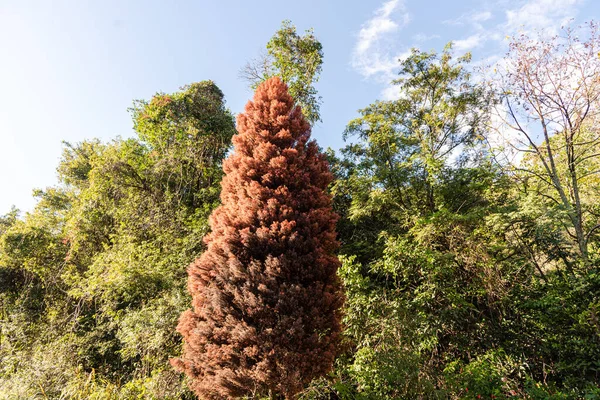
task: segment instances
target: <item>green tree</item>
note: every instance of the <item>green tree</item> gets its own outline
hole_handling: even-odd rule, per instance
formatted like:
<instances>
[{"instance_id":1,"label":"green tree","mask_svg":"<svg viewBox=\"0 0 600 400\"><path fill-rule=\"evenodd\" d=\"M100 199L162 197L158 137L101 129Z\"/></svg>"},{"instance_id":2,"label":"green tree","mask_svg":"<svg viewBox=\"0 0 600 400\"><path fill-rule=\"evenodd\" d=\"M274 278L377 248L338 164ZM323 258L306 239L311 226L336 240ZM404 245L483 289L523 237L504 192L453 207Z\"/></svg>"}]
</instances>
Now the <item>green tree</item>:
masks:
<instances>
[{"instance_id":1,"label":"green tree","mask_svg":"<svg viewBox=\"0 0 600 400\"><path fill-rule=\"evenodd\" d=\"M94 140L66 146L58 170L61 185L36 192L40 200L34 210L22 219L16 219L13 213L2 219L2 233L0 237L0 276L11 278L0 286L1 342L0 398L33 398L37 396L55 398L191 398L180 376L168 366L168 359L180 352L181 342L175 330L178 316L189 302L185 290L185 267L203 251L202 239L208 228L208 215L218 203L222 163L235 130L232 114L226 109L222 92L210 81L191 84L172 94L158 94L150 101L137 101L132 110L137 137L104 143Z\"/></svg>"},{"instance_id":2,"label":"green tree","mask_svg":"<svg viewBox=\"0 0 600 400\"><path fill-rule=\"evenodd\" d=\"M344 159L338 165L338 180L332 189L347 220L341 226L343 261L341 272L347 291L346 332L354 350L339 364L343 385L364 398L444 398L457 391L444 376L444 370L453 362L468 363L471 358L486 355L501 334L500 327L507 276L522 279L516 272L519 261L512 258L502 239L502 233L488 227L488 219L507 205L505 200L509 184L486 159L481 140L486 128L487 108L491 101L482 87L472 82L467 67L471 55L454 58L450 45L440 54L414 51L400 64L400 78L394 81L399 90L397 101L379 101L360 111L361 116L349 123L345 137L358 139L343 150Z\"/></svg>"},{"instance_id":3,"label":"green tree","mask_svg":"<svg viewBox=\"0 0 600 400\"><path fill-rule=\"evenodd\" d=\"M377 240L381 231L390 230L405 232L414 222L414 218L428 215L437 210L438 184L448 169L458 167L481 157L481 147L473 146L479 143L485 128L486 109L488 102L481 87L472 83L465 67L471 58L468 54L455 60L449 45L441 55L413 50L412 55L401 63L400 78L392 82L398 87L399 99L391 101L378 101L360 111L361 116L349 122L344 136L346 140L357 139L341 151L345 159L334 168L340 179L333 188L337 202L343 201L346 205L338 211L348 217L342 230L352 237L357 234L364 235L365 252L360 251L360 241L345 241L354 247L354 255L364 254L363 262L370 258L366 253L371 252L371 258L381 256L381 248L370 243Z\"/></svg>"},{"instance_id":4,"label":"green tree","mask_svg":"<svg viewBox=\"0 0 600 400\"><path fill-rule=\"evenodd\" d=\"M303 36L298 34L295 26L288 20L284 20L280 29L274 35L267 44L267 53L264 53L257 58L249 62L240 72L240 76L249 83L252 90L256 89L259 84L270 77L277 75L288 85L290 94L302 108L304 114L311 124L321 121L320 111L321 99L315 86L318 81L322 69L323 57L322 45L314 35L312 28L306 31Z\"/></svg>"}]
</instances>

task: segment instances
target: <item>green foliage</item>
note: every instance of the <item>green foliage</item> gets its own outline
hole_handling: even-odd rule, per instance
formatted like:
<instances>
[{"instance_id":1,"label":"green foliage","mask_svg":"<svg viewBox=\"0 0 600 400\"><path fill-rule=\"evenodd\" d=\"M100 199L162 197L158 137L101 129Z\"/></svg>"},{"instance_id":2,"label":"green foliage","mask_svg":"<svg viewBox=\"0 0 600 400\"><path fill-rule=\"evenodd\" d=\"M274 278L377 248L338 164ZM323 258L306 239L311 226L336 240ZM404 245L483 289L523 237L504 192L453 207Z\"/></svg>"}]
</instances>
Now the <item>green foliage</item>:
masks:
<instances>
[{"instance_id":1,"label":"green foliage","mask_svg":"<svg viewBox=\"0 0 600 400\"><path fill-rule=\"evenodd\" d=\"M312 29L307 30L304 36L298 35L294 26L287 20L282 22L282 27L276 32L267 45L267 49L273 60L273 71L283 79L288 85L290 94L302 107L304 114L310 122L314 123L321 120L320 113L320 107L321 99L313 85L318 81L322 69L323 57L322 45L315 37Z\"/></svg>"},{"instance_id":2,"label":"green foliage","mask_svg":"<svg viewBox=\"0 0 600 400\"><path fill-rule=\"evenodd\" d=\"M336 179L330 188L339 218L337 228L342 247L339 274L346 291L343 350L332 373L312 382L299 399L600 399L600 261L598 132L593 123L580 123L573 132L557 130L538 148L534 141L520 164L497 165L482 140L489 133L490 109L498 99L469 74L470 55L456 57L450 45L440 53L415 50L399 65L398 100L377 101L361 110L344 132L349 144L338 154L326 154ZM135 101L132 111L137 137L104 143L94 140L66 145L58 169L60 185L33 192L38 200L35 210L22 216L15 208L0 218L0 399L193 399L182 376L171 369L167 360L181 354L181 338L174 332L178 317L188 304L185 267L203 251L202 240L208 229L207 218L218 203L221 164L235 130L231 113L224 107L223 94L212 82L199 82L172 94L159 93L150 101ZM266 56L241 71L253 87L272 75L281 75L312 124L320 120L320 99L315 88L323 62L322 46L311 30L300 36L287 20L268 43ZM524 42L521 55L532 62L538 49L556 50L553 46L530 47ZM588 89L586 100L597 110L597 97ZM527 100L535 102L540 92L551 87L539 86ZM542 99L547 107L554 107L551 91ZM517 91L502 93L520 101ZM548 168L551 153L556 166Z\"/></svg>"},{"instance_id":3,"label":"green foliage","mask_svg":"<svg viewBox=\"0 0 600 400\"><path fill-rule=\"evenodd\" d=\"M434 212L438 207L436 190L445 170L452 165L463 165L478 155L470 149L481 139L484 127L486 98L481 88L471 83L464 66L470 59L469 55L460 58L454 63L450 46L440 55L413 50L412 55L401 63L401 77L393 83L399 87L399 99L392 101L379 101L360 111L362 116L350 122L346 130L345 138L358 138L358 143L348 145L343 151L351 170L344 184L353 192L353 202L349 210L350 219L372 218L376 214L388 214L383 218L406 222L412 217Z\"/></svg>"},{"instance_id":4,"label":"green foliage","mask_svg":"<svg viewBox=\"0 0 600 400\"><path fill-rule=\"evenodd\" d=\"M36 192L39 201L34 211L19 220L15 209L1 219L0 254L0 302L2 319L0 325L0 398L147 399L192 398L180 375L171 369L168 359L180 353L180 339L175 330L178 317L189 302L185 288L185 266L200 254L209 214L218 201L221 163L235 130L231 113L224 107L223 94L212 82L200 82L185 87L173 95L158 94L149 102L137 101L132 111L138 138L103 143L92 141L66 146L58 170L62 186Z\"/></svg>"},{"instance_id":5,"label":"green foliage","mask_svg":"<svg viewBox=\"0 0 600 400\"><path fill-rule=\"evenodd\" d=\"M400 65L399 100L377 102L360 111L361 116L349 123L345 137L358 140L343 149L343 160L330 156L338 179L332 187L337 208L343 218L339 224L344 260L341 272L347 295L345 321L349 352L339 360L337 383L332 385L343 398L391 399L395 398L577 398L589 394L588 383L597 381L598 336L595 330L597 289L590 277L569 278L556 263L573 259L563 236L561 211L540 200L540 188L523 194L518 183L487 159L482 139L486 129L488 108L495 101L482 87L472 82L465 68L470 56L454 59L449 45L441 55L414 50Z\"/></svg>"},{"instance_id":6,"label":"green foliage","mask_svg":"<svg viewBox=\"0 0 600 400\"><path fill-rule=\"evenodd\" d=\"M514 168L516 176L521 182L520 187L522 199L521 213L523 217L531 219L534 223L539 242L544 241L548 243L547 256L556 262L556 268L565 268L568 273L586 273L586 270L600 262L598 250L596 243L598 232L597 217L600 211L598 194L600 187L600 181L597 174L600 166L598 157L594 156L595 147L593 143L598 134L593 127L586 126L576 138L577 150L581 152L573 171L577 177L579 206L581 212L582 228L586 234L585 244L590 262L587 266L583 265L580 251L571 221L572 207L564 204L561 200L555 185L547 176L543 165L548 163L548 149L540 150L541 156L526 154L520 165ZM569 164L567 157L561 150L565 148L565 136L558 134L551 137L548 142L554 160L557 179L566 189L572 187L572 177L568 168Z\"/></svg>"},{"instance_id":7,"label":"green foliage","mask_svg":"<svg viewBox=\"0 0 600 400\"><path fill-rule=\"evenodd\" d=\"M284 20L281 27L273 36L267 44L267 53L259 58L248 63L240 72L241 77L247 81L253 90L262 82L273 76L279 76L288 86L291 95L302 108L303 113L311 124L321 121L320 111L321 99L314 85L318 82L320 74L322 70L323 56L322 44L314 35L312 28L307 30L303 36L298 34L294 25L288 20Z\"/></svg>"}]
</instances>

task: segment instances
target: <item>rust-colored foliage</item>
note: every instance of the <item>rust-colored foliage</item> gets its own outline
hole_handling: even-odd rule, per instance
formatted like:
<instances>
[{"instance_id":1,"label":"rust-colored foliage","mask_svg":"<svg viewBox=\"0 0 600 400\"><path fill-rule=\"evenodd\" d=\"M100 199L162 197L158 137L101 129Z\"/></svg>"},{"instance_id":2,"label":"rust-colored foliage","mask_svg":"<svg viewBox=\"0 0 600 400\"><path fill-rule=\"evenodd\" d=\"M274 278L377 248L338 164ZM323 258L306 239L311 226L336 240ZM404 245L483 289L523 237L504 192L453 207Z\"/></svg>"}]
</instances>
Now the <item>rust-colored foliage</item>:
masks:
<instances>
[{"instance_id":1,"label":"rust-colored foliage","mask_svg":"<svg viewBox=\"0 0 600 400\"><path fill-rule=\"evenodd\" d=\"M202 399L220 399L251 395L276 395L291 399L313 378L325 374L331 369L340 339L340 308L343 302L343 293L336 273L339 263L335 253L338 247L335 230L336 218L326 189L332 178L327 162L314 141L310 141L310 127L282 81L275 76L261 84L237 121L238 134L233 137L234 153L225 161L221 195L222 205L213 212L210 221L212 231L205 240L209 249L189 267L189 290L193 297L193 308L182 315L178 328L185 340L183 356L171 363L191 378L191 387Z\"/></svg>"}]
</instances>

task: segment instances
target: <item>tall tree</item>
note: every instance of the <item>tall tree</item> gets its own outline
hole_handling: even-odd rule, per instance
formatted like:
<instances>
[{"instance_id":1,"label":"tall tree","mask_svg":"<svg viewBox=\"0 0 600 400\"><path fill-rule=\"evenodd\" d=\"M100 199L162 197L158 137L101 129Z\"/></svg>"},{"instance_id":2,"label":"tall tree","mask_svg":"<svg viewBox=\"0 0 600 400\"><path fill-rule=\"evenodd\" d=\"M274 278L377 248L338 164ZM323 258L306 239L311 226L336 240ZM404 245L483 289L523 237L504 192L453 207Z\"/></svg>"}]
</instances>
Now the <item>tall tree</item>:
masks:
<instances>
[{"instance_id":1,"label":"tall tree","mask_svg":"<svg viewBox=\"0 0 600 400\"><path fill-rule=\"evenodd\" d=\"M52 398L150 398L173 399L192 398L193 394L181 383L181 375L168 366L168 359L180 353L181 341L174 328L188 302L185 292L186 273L180 267L193 261L203 250L202 239L208 229L208 217L218 202L222 163L235 130L234 119L225 106L223 94L213 82L206 81L191 84L174 93L159 93L150 100L136 102L133 114L137 137L103 143L93 140L66 146L58 168L60 186L38 191L39 203L21 221L12 213L0 220L0 398L33 398L41 396Z\"/></svg>"},{"instance_id":2,"label":"tall tree","mask_svg":"<svg viewBox=\"0 0 600 400\"><path fill-rule=\"evenodd\" d=\"M359 112L361 116L349 123L345 136L357 141L343 149L345 159L340 165L339 179L333 186L336 204L347 207L347 219L341 226L343 262L340 272L346 288L347 302L344 322L356 352L341 363L342 376L358 394L357 398L447 398L451 391L442 371L453 363L459 363L486 353L498 336L499 298L504 289L503 274L510 264L495 258L497 254L506 254L498 233L487 228L485 219L503 204L504 183L477 150L483 146L480 140L485 128L487 100L484 91L471 80L468 70L470 55L455 58L450 45L441 54L414 50L400 65L400 78L394 81L398 90L398 100L378 101Z\"/></svg>"},{"instance_id":3,"label":"tall tree","mask_svg":"<svg viewBox=\"0 0 600 400\"><path fill-rule=\"evenodd\" d=\"M545 188L537 192L538 196L550 201L550 208L564 212L565 237L572 245L570 260L566 260L567 264L582 264L584 270L591 265L589 250L590 238L600 232L594 205L586 201L586 194L581 192L584 181L597 178L600 170L589 167L591 161L599 156L600 134L597 125L600 114L600 34L596 23L590 22L586 30L576 31L566 27L560 35L548 38L541 34L533 38L523 34L511 40L509 51L499 68L494 83L502 99L498 112L498 119L502 122L496 132L504 136L506 148L524 156L524 162L511 169L516 176L525 177L530 181L537 181L533 186L540 184Z\"/></svg>"},{"instance_id":4,"label":"tall tree","mask_svg":"<svg viewBox=\"0 0 600 400\"><path fill-rule=\"evenodd\" d=\"M138 133L140 138L151 150L156 163L155 172L164 189L179 194L175 201L180 201L187 206L198 207L207 201L207 192L220 180L221 174L220 164L230 146L231 137L235 132L232 115L226 108L222 91L211 81L201 81L182 87L180 91L172 94L157 93L150 102L136 101L132 110L134 122L134 128Z\"/></svg>"},{"instance_id":5,"label":"tall tree","mask_svg":"<svg viewBox=\"0 0 600 400\"><path fill-rule=\"evenodd\" d=\"M295 27L289 20L285 20L280 28L270 40L267 45L267 51L248 63L240 72L240 76L247 81L252 89L256 89L259 84L270 77L277 75L288 85L290 94L302 108L304 114L310 123L313 124L321 120L320 113L321 98L314 85L318 82L322 68L323 58L322 45L314 35L312 28L306 31L304 36L298 34Z\"/></svg>"},{"instance_id":6,"label":"tall tree","mask_svg":"<svg viewBox=\"0 0 600 400\"><path fill-rule=\"evenodd\" d=\"M400 77L392 83L398 87L398 99L390 101L378 101L359 111L361 116L348 124L344 139L357 139L356 143L343 150L353 166L356 207L352 207L353 216L364 215L381 206L383 200L387 203L385 212L395 214L394 218L403 218L407 214L427 215L437 210L435 189L447 167L457 166L468 159L472 145L481 139L485 125L487 100L481 87L474 84L466 67L471 59L470 53L458 58L453 57L451 44L440 54L413 49L411 55L400 63Z\"/></svg>"},{"instance_id":7,"label":"tall tree","mask_svg":"<svg viewBox=\"0 0 600 400\"><path fill-rule=\"evenodd\" d=\"M238 119L238 134L233 138L234 152L225 162L221 198L223 204L212 213L210 221L212 231L206 239L208 250L189 267L189 290L193 297L193 308L182 315L178 329L185 339L183 357L172 362L190 377L193 390L202 398L221 398L260 394L291 399L313 378L325 374L331 369L340 337L340 308L343 296L336 272L339 262L334 253L338 247L335 230L336 217L326 190L332 179L328 166L315 141L310 141L310 126L281 80L276 76L259 85L254 96Z\"/></svg>"}]
</instances>

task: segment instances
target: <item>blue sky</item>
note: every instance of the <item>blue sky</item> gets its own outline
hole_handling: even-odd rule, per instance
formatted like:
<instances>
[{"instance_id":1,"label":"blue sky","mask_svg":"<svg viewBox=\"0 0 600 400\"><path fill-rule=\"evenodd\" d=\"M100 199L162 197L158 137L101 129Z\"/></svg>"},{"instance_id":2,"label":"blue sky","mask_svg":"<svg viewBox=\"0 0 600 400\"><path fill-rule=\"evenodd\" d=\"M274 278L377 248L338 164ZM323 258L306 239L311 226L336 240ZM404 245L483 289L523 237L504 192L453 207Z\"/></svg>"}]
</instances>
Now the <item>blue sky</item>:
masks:
<instances>
[{"instance_id":1,"label":"blue sky","mask_svg":"<svg viewBox=\"0 0 600 400\"><path fill-rule=\"evenodd\" d=\"M600 17L600 0L521 0L445 1L437 0L341 1L311 0L294 2L272 1L150 1L146 0L92 1L83 0L59 1L0 0L0 215L14 205L23 210L33 208L32 189L50 186L57 182L55 170L62 151L61 141L77 142L96 137L106 141L132 135L130 117L127 111L134 99L147 99L157 92L174 92L182 85L212 78L225 93L228 106L235 113L240 112L251 94L238 76L239 69L250 59L257 55L284 19L291 19L300 32L312 26L324 47L325 59L321 79L317 86L323 98L322 114L323 122L314 128L313 135L323 147L341 148L345 124L357 115L356 111L376 99L393 98L395 94L389 83L397 71L398 61L411 47L440 50L447 41L454 40L456 52L472 51L475 64L494 63L506 49L508 35L538 29L553 31L572 18L577 23Z\"/></svg>"}]
</instances>

